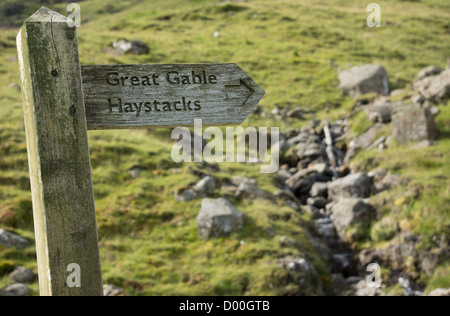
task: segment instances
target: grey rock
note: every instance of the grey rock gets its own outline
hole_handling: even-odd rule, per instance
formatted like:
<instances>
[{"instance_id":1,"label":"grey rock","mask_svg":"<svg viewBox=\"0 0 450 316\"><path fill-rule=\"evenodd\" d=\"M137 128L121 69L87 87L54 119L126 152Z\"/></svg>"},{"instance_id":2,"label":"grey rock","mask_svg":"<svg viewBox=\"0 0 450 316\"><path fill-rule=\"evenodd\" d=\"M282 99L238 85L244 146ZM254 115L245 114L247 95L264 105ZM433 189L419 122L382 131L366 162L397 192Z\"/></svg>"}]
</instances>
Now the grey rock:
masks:
<instances>
[{"instance_id":1,"label":"grey rock","mask_svg":"<svg viewBox=\"0 0 450 316\"><path fill-rule=\"evenodd\" d=\"M333 257L333 259L338 269L338 271L343 271L351 266L351 259L349 254L334 254Z\"/></svg>"},{"instance_id":2,"label":"grey rock","mask_svg":"<svg viewBox=\"0 0 450 316\"><path fill-rule=\"evenodd\" d=\"M103 284L103 295L106 297L119 297L128 296L126 292L121 288L117 286L109 284L105 284L104 286Z\"/></svg>"},{"instance_id":3,"label":"grey rock","mask_svg":"<svg viewBox=\"0 0 450 316\"><path fill-rule=\"evenodd\" d=\"M313 184L310 191L310 195L313 197L327 197L328 195L328 183L324 182L317 182Z\"/></svg>"},{"instance_id":4,"label":"grey rock","mask_svg":"<svg viewBox=\"0 0 450 316\"><path fill-rule=\"evenodd\" d=\"M213 176L206 176L196 184L193 188L193 190L197 192L199 196L203 196L204 197L213 195L216 188L216 182Z\"/></svg>"},{"instance_id":5,"label":"grey rock","mask_svg":"<svg viewBox=\"0 0 450 316\"><path fill-rule=\"evenodd\" d=\"M141 168L138 166L134 166L128 170L129 175L134 179L140 178L139 177L141 173Z\"/></svg>"},{"instance_id":6,"label":"grey rock","mask_svg":"<svg viewBox=\"0 0 450 316\"><path fill-rule=\"evenodd\" d=\"M339 83L339 88L352 97L357 97L369 93L376 93L382 95L388 95L389 91L388 76L386 70L382 66L376 65L365 65L363 66L356 66L346 71L342 71L339 75L340 85Z\"/></svg>"},{"instance_id":7,"label":"grey rock","mask_svg":"<svg viewBox=\"0 0 450 316\"><path fill-rule=\"evenodd\" d=\"M440 74L436 76L429 78L433 78L430 84L423 92L424 97L431 102L438 104L445 104L450 98L450 69L447 69Z\"/></svg>"},{"instance_id":8,"label":"grey rock","mask_svg":"<svg viewBox=\"0 0 450 316\"><path fill-rule=\"evenodd\" d=\"M372 179L365 173L355 173L328 183L328 190L329 198L336 199L341 197L348 198L366 198L370 196L371 192L372 183Z\"/></svg>"},{"instance_id":9,"label":"grey rock","mask_svg":"<svg viewBox=\"0 0 450 316\"><path fill-rule=\"evenodd\" d=\"M293 239L285 236L281 236L283 237L280 237L280 246L283 247L295 247L297 246L297 242Z\"/></svg>"},{"instance_id":10,"label":"grey rock","mask_svg":"<svg viewBox=\"0 0 450 316\"><path fill-rule=\"evenodd\" d=\"M313 198L308 198L307 200L307 204L315 207L319 209L324 209L327 203L327 199L326 199L323 197L315 197Z\"/></svg>"},{"instance_id":11,"label":"grey rock","mask_svg":"<svg viewBox=\"0 0 450 316\"><path fill-rule=\"evenodd\" d=\"M450 97L450 67L437 75L425 77L413 83L413 89L418 92L422 99L421 102L428 101L432 103L439 104L445 104Z\"/></svg>"},{"instance_id":12,"label":"grey rock","mask_svg":"<svg viewBox=\"0 0 450 316\"><path fill-rule=\"evenodd\" d=\"M278 263L279 266L293 272L304 272L309 273L315 271L315 270L314 266L305 259L304 258L296 257L287 257L279 260Z\"/></svg>"},{"instance_id":13,"label":"grey rock","mask_svg":"<svg viewBox=\"0 0 450 316\"><path fill-rule=\"evenodd\" d=\"M241 199L239 198L250 199L269 199L269 201L272 197L271 194L267 192L260 189L257 185L255 180L251 179L248 179L241 182L236 192L235 197Z\"/></svg>"},{"instance_id":14,"label":"grey rock","mask_svg":"<svg viewBox=\"0 0 450 316\"><path fill-rule=\"evenodd\" d=\"M349 143L349 148L345 157L344 162L347 166L351 159L356 156L357 153L362 149L366 149L375 142L378 133L386 128L382 123L377 123L361 135Z\"/></svg>"},{"instance_id":15,"label":"grey rock","mask_svg":"<svg viewBox=\"0 0 450 316\"><path fill-rule=\"evenodd\" d=\"M360 297L364 297L369 296L367 297L381 296L382 294L381 289L374 287L368 287L367 284L366 280L362 280L352 286L355 290L355 294L353 295Z\"/></svg>"},{"instance_id":16,"label":"grey rock","mask_svg":"<svg viewBox=\"0 0 450 316\"><path fill-rule=\"evenodd\" d=\"M25 239L22 237L7 231L0 229L0 244L7 248L12 248L23 249L29 246L29 242Z\"/></svg>"},{"instance_id":17,"label":"grey rock","mask_svg":"<svg viewBox=\"0 0 450 316\"><path fill-rule=\"evenodd\" d=\"M389 174L385 176L384 176L382 180L375 183L373 189L373 194L377 194L387 190L393 189L394 188L405 182L405 181L400 175L396 174Z\"/></svg>"},{"instance_id":18,"label":"grey rock","mask_svg":"<svg viewBox=\"0 0 450 316\"><path fill-rule=\"evenodd\" d=\"M369 227L374 212L374 208L360 199L350 198L343 198L333 205L331 219L340 238L345 241L352 242L359 239L364 232L365 231L357 231L348 233L348 229L352 226L356 224L363 229Z\"/></svg>"},{"instance_id":19,"label":"grey rock","mask_svg":"<svg viewBox=\"0 0 450 316\"><path fill-rule=\"evenodd\" d=\"M192 189L189 188L184 190L179 193L176 193L176 199L181 202L189 202L194 200L198 198L198 193Z\"/></svg>"},{"instance_id":20,"label":"grey rock","mask_svg":"<svg viewBox=\"0 0 450 316\"><path fill-rule=\"evenodd\" d=\"M24 284L20 283L16 283L9 286L5 288L0 291L0 296L7 297L25 297L30 295L30 289Z\"/></svg>"},{"instance_id":21,"label":"grey rock","mask_svg":"<svg viewBox=\"0 0 450 316\"><path fill-rule=\"evenodd\" d=\"M21 91L21 88L19 84L15 83L11 83L8 87L9 89L13 89L17 91Z\"/></svg>"},{"instance_id":22,"label":"grey rock","mask_svg":"<svg viewBox=\"0 0 450 316\"><path fill-rule=\"evenodd\" d=\"M334 227L332 220L329 218L321 218L323 219L318 219L315 221L315 225L319 234L322 238L331 240L336 238L337 237L335 228Z\"/></svg>"},{"instance_id":23,"label":"grey rock","mask_svg":"<svg viewBox=\"0 0 450 316\"><path fill-rule=\"evenodd\" d=\"M417 105L412 105L408 106L403 106L396 109L393 115L391 127L393 136L396 141L400 143L404 143L412 141L415 142L426 140L434 140L437 135L437 128L435 122L434 117L428 108L423 108Z\"/></svg>"},{"instance_id":24,"label":"grey rock","mask_svg":"<svg viewBox=\"0 0 450 316\"><path fill-rule=\"evenodd\" d=\"M432 291L428 294L428 296L433 297L449 297L450 295L450 289L447 289L439 288Z\"/></svg>"},{"instance_id":25,"label":"grey rock","mask_svg":"<svg viewBox=\"0 0 450 316\"><path fill-rule=\"evenodd\" d=\"M441 73L442 71L442 69L436 66L428 66L420 71L417 76L417 79L420 80L427 77L437 75Z\"/></svg>"},{"instance_id":26,"label":"grey rock","mask_svg":"<svg viewBox=\"0 0 450 316\"><path fill-rule=\"evenodd\" d=\"M324 145L315 143L300 143L296 145L298 150L297 152L297 156L299 160L308 159L314 160L320 157L325 157L326 155L326 148Z\"/></svg>"},{"instance_id":27,"label":"grey rock","mask_svg":"<svg viewBox=\"0 0 450 316\"><path fill-rule=\"evenodd\" d=\"M221 186L220 190L220 194L224 196L232 196L234 197L237 191L237 187L233 185L225 184Z\"/></svg>"},{"instance_id":28,"label":"grey rock","mask_svg":"<svg viewBox=\"0 0 450 316\"><path fill-rule=\"evenodd\" d=\"M387 101L380 104L370 105L366 107L365 106L365 110L368 115L370 120L375 123L381 123L385 124L391 122L392 120L392 114L396 107L400 106L403 104L401 103L392 103L388 101Z\"/></svg>"},{"instance_id":29,"label":"grey rock","mask_svg":"<svg viewBox=\"0 0 450 316\"><path fill-rule=\"evenodd\" d=\"M33 271L27 268L22 266L18 266L9 276L10 279L18 283L30 283L34 280L34 275Z\"/></svg>"},{"instance_id":30,"label":"grey rock","mask_svg":"<svg viewBox=\"0 0 450 316\"><path fill-rule=\"evenodd\" d=\"M221 198L219 199L204 199L202 202L201 209L197 218L197 227L201 238L205 239L221 237L227 236L233 231L239 230L243 228L245 221L245 215L231 204L228 200Z\"/></svg>"},{"instance_id":31,"label":"grey rock","mask_svg":"<svg viewBox=\"0 0 450 316\"><path fill-rule=\"evenodd\" d=\"M112 47L116 52L117 54L122 55L127 54L144 55L149 54L150 50L149 46L143 42L138 40L132 41L125 39L120 39L113 42Z\"/></svg>"},{"instance_id":32,"label":"grey rock","mask_svg":"<svg viewBox=\"0 0 450 316\"><path fill-rule=\"evenodd\" d=\"M286 116L290 118L303 119L304 117L305 111L300 107L295 107L294 109L290 110L286 113Z\"/></svg>"}]
</instances>

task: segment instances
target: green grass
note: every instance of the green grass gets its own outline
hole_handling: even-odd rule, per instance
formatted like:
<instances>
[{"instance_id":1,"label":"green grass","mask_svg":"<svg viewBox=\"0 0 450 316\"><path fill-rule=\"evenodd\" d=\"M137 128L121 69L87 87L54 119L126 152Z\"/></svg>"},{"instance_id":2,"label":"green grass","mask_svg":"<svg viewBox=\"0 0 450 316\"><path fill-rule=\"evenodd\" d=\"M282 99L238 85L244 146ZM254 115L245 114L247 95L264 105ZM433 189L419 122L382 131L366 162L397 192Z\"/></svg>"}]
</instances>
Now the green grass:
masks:
<instances>
[{"instance_id":1,"label":"green grass","mask_svg":"<svg viewBox=\"0 0 450 316\"><path fill-rule=\"evenodd\" d=\"M282 129L305 126L309 119L335 119L350 115L354 102L336 89L338 70L357 64L378 63L387 68L391 88L402 88L413 79L420 69L431 64L445 66L450 48L449 35L450 5L447 0L399 1L381 1L383 28L370 29L365 25L367 5L355 0L298 1L292 0L219 3L207 0L173 0L135 1L90 0L80 2L82 10L82 27L78 30L81 64L197 63L236 62L268 91L260 105L269 113L275 104L285 107L301 106L312 111L304 120L278 120L251 115L243 126L278 126ZM132 295L283 295L313 292L313 287L303 288L285 282L287 273L276 266L276 259L285 256L301 256L313 262L323 281L329 279L327 266L317 254L306 236L309 221L287 208L267 202L231 201L250 218L244 230L223 239L204 241L198 238L195 221L201 202L180 203L175 200L174 191L198 180L190 171L197 165L173 163L170 157L172 145L168 130L90 132L89 136L104 282L122 286ZM380 154L376 152L362 153L355 160L356 168L368 170L382 166L411 179L407 188L390 192L385 196L392 202L405 195L408 203L388 210L400 223L401 228L423 235L423 248L435 248L433 236L449 235L449 188L450 108L447 104L437 119L440 135L436 146L416 151L407 146L395 146ZM0 29L0 201L0 227L20 233L34 242L26 146L20 92L9 88L10 83L20 83L15 47L16 28ZM34 250L32 246L23 251L0 248L0 288L10 283L6 274L19 263L37 271ZM234 174L256 178L262 190L276 191L274 176L260 174L258 165L220 164L221 171L213 173L221 181ZM143 39L152 49L147 56L113 56L104 50L115 38ZM365 115L356 113L352 120L352 130L358 135L371 125ZM18 24L41 5L30 0L19 17L2 21ZM448 269L441 268L429 285L448 285ZM299 248L280 248L279 236L287 236L299 241ZM141 177L133 180L126 171L135 165L142 167ZM66 15L65 2L49 6ZM33 295L38 293L36 282L31 285ZM375 238L381 241L389 237L383 235ZM13 1L0 4L0 9ZM212 37L217 30L221 37Z\"/></svg>"}]
</instances>

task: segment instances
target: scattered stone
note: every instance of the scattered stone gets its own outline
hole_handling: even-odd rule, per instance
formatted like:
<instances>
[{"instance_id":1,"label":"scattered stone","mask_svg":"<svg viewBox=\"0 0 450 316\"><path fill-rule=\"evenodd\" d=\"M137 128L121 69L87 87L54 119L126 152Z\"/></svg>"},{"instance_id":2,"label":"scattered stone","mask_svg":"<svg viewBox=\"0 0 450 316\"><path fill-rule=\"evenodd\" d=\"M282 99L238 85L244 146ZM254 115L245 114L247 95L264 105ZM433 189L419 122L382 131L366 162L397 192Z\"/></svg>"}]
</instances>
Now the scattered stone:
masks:
<instances>
[{"instance_id":1,"label":"scattered stone","mask_svg":"<svg viewBox=\"0 0 450 316\"><path fill-rule=\"evenodd\" d=\"M236 192L235 197L239 199L243 198L246 199L269 199L269 201L272 197L271 194L267 192L260 189L257 185L255 180L253 179L244 179L240 184Z\"/></svg>"},{"instance_id":2,"label":"scattered stone","mask_svg":"<svg viewBox=\"0 0 450 316\"><path fill-rule=\"evenodd\" d=\"M357 155L360 150L365 149L372 145L376 139L378 133L386 128L384 124L378 123L371 127L364 133L355 139L350 142L348 151L344 160L344 165L349 165L350 160Z\"/></svg>"},{"instance_id":3,"label":"scattered stone","mask_svg":"<svg viewBox=\"0 0 450 316\"><path fill-rule=\"evenodd\" d=\"M420 71L417 76L417 79L420 80L430 76L434 76L440 74L442 71L442 69L436 66L428 66Z\"/></svg>"},{"instance_id":4,"label":"scattered stone","mask_svg":"<svg viewBox=\"0 0 450 316\"><path fill-rule=\"evenodd\" d=\"M308 159L312 161L320 157L326 157L326 149L324 145L316 143L298 143L296 147L298 151L297 152L297 156L299 160Z\"/></svg>"},{"instance_id":5,"label":"scattered stone","mask_svg":"<svg viewBox=\"0 0 450 316\"><path fill-rule=\"evenodd\" d=\"M373 194L377 194L387 190L393 189L401 184L406 182L400 175L396 174L387 174L389 175L385 175L381 181L375 183L373 187Z\"/></svg>"},{"instance_id":6,"label":"scattered stone","mask_svg":"<svg viewBox=\"0 0 450 316\"><path fill-rule=\"evenodd\" d=\"M124 289L114 285L106 284L107 285L103 285L103 295L106 297L121 297L128 296Z\"/></svg>"},{"instance_id":7,"label":"scattered stone","mask_svg":"<svg viewBox=\"0 0 450 316\"><path fill-rule=\"evenodd\" d=\"M320 218L322 219L318 219L315 221L315 225L320 236L325 239L328 240L333 240L337 237L335 228L334 227L332 220L329 218Z\"/></svg>"},{"instance_id":8,"label":"scattered stone","mask_svg":"<svg viewBox=\"0 0 450 316\"><path fill-rule=\"evenodd\" d=\"M295 247L297 246L297 242L293 239L285 236L281 236L283 237L280 237L280 246L283 247Z\"/></svg>"},{"instance_id":9,"label":"scattered stone","mask_svg":"<svg viewBox=\"0 0 450 316\"><path fill-rule=\"evenodd\" d=\"M298 197L299 197L302 203L306 203L306 200L313 185L317 182L325 182L329 180L329 178L323 175L317 174L318 172L305 169L301 170L286 181L286 183L294 193Z\"/></svg>"},{"instance_id":10,"label":"scattered stone","mask_svg":"<svg viewBox=\"0 0 450 316\"><path fill-rule=\"evenodd\" d=\"M216 188L216 182L214 177L210 176L206 176L196 184L193 188L193 190L197 192L198 196L205 197L213 195Z\"/></svg>"},{"instance_id":11,"label":"scattered stone","mask_svg":"<svg viewBox=\"0 0 450 316\"><path fill-rule=\"evenodd\" d=\"M428 294L428 296L433 297L449 297L450 295L450 289L445 289L439 288L432 291Z\"/></svg>"},{"instance_id":12,"label":"scattered stone","mask_svg":"<svg viewBox=\"0 0 450 316\"><path fill-rule=\"evenodd\" d=\"M175 194L178 201L185 202L189 202L196 199L202 198L213 195L216 187L216 183L214 177L210 176L206 176L191 188L183 189L178 190Z\"/></svg>"},{"instance_id":13,"label":"scattered stone","mask_svg":"<svg viewBox=\"0 0 450 316\"><path fill-rule=\"evenodd\" d=\"M350 267L351 265L351 259L349 254L334 254L333 257L334 262L335 262L337 272L338 271L344 271Z\"/></svg>"},{"instance_id":14,"label":"scattered stone","mask_svg":"<svg viewBox=\"0 0 450 316\"><path fill-rule=\"evenodd\" d=\"M22 249L26 248L29 244L27 240L22 237L4 230L0 228L0 244L7 248L13 248Z\"/></svg>"},{"instance_id":15,"label":"scattered stone","mask_svg":"<svg viewBox=\"0 0 450 316\"><path fill-rule=\"evenodd\" d=\"M144 55L149 54L150 50L149 46L143 42L138 40L132 41L125 39L120 39L113 42L112 47L114 50L118 55L132 54L139 55Z\"/></svg>"},{"instance_id":16,"label":"scattered stone","mask_svg":"<svg viewBox=\"0 0 450 316\"><path fill-rule=\"evenodd\" d=\"M325 199L328 195L328 183L324 182L317 182L313 184L310 191L310 195L313 197L325 197Z\"/></svg>"},{"instance_id":17,"label":"scattered stone","mask_svg":"<svg viewBox=\"0 0 450 316\"><path fill-rule=\"evenodd\" d=\"M141 168L138 166L134 166L128 170L129 175L134 179L140 178L139 177L141 173Z\"/></svg>"},{"instance_id":18,"label":"scattered stone","mask_svg":"<svg viewBox=\"0 0 450 316\"><path fill-rule=\"evenodd\" d=\"M351 174L343 178L338 179L328 183L328 190L329 198L335 199L340 197L349 198L366 198L370 196L371 192L372 183L372 179L365 173L354 173L356 174Z\"/></svg>"},{"instance_id":19,"label":"scattered stone","mask_svg":"<svg viewBox=\"0 0 450 316\"><path fill-rule=\"evenodd\" d=\"M366 280L363 279L357 283L352 286L355 292L355 296L362 297L364 297L369 296L367 297L381 296L382 294L381 289L374 287L368 287L367 284Z\"/></svg>"},{"instance_id":20,"label":"scattered stone","mask_svg":"<svg viewBox=\"0 0 450 316\"><path fill-rule=\"evenodd\" d=\"M434 117L428 108L422 108L417 105L410 105L408 106L402 106L397 108L393 115L391 127L393 136L395 140L401 143L412 141L414 142L426 140L434 140L437 135L437 128L435 122Z\"/></svg>"},{"instance_id":21,"label":"scattered stone","mask_svg":"<svg viewBox=\"0 0 450 316\"><path fill-rule=\"evenodd\" d=\"M423 78L413 83L413 89L418 92L421 97L423 97L422 102L427 101L436 104L445 104L450 98L450 68L449 68L436 75Z\"/></svg>"},{"instance_id":22,"label":"scattered stone","mask_svg":"<svg viewBox=\"0 0 450 316\"><path fill-rule=\"evenodd\" d=\"M366 65L362 66L356 66L346 71L342 71L339 75L340 84L339 88L352 97L356 97L370 93L376 93L382 95L388 95L389 91L388 76L386 70L382 66L376 65Z\"/></svg>"},{"instance_id":23,"label":"scattered stone","mask_svg":"<svg viewBox=\"0 0 450 316\"><path fill-rule=\"evenodd\" d=\"M11 83L8 87L9 89L13 89L17 91L21 91L21 88L19 84L15 83Z\"/></svg>"},{"instance_id":24,"label":"scattered stone","mask_svg":"<svg viewBox=\"0 0 450 316\"><path fill-rule=\"evenodd\" d=\"M30 295L30 289L24 284L20 283L16 283L9 286L0 291L0 296L7 297L25 297Z\"/></svg>"},{"instance_id":25,"label":"scattered stone","mask_svg":"<svg viewBox=\"0 0 450 316\"><path fill-rule=\"evenodd\" d=\"M314 266L305 259L304 258L294 257L295 258L290 257L286 257L279 260L278 263L279 266L290 271L297 272L305 272L310 273L308 272L316 271L315 270Z\"/></svg>"},{"instance_id":26,"label":"scattered stone","mask_svg":"<svg viewBox=\"0 0 450 316\"><path fill-rule=\"evenodd\" d=\"M352 242L356 241L365 236L371 221L374 209L371 205L364 202L363 200L354 198L342 198L337 201L337 203L332 206L332 212L331 219L335 227L338 234L342 240L352 243Z\"/></svg>"},{"instance_id":27,"label":"scattered stone","mask_svg":"<svg viewBox=\"0 0 450 316\"><path fill-rule=\"evenodd\" d=\"M221 186L220 190L220 194L223 196L227 196L234 197L237 191L237 187L233 185L227 184L225 184Z\"/></svg>"},{"instance_id":28,"label":"scattered stone","mask_svg":"<svg viewBox=\"0 0 450 316\"><path fill-rule=\"evenodd\" d=\"M328 200L323 197L315 197L313 198L308 198L307 200L307 204L315 207L318 209L322 209L326 207L327 201Z\"/></svg>"},{"instance_id":29,"label":"scattered stone","mask_svg":"<svg viewBox=\"0 0 450 316\"><path fill-rule=\"evenodd\" d=\"M300 119L304 119L305 110L304 110L300 107L295 107L295 108L291 110L286 113L286 116L290 118Z\"/></svg>"},{"instance_id":30,"label":"scattered stone","mask_svg":"<svg viewBox=\"0 0 450 316\"><path fill-rule=\"evenodd\" d=\"M243 228L245 221L245 215L231 204L228 200L222 198L218 199L204 199L202 202L202 206L197 218L197 227L199 232L200 238L207 239L227 236L232 232Z\"/></svg>"},{"instance_id":31,"label":"scattered stone","mask_svg":"<svg viewBox=\"0 0 450 316\"><path fill-rule=\"evenodd\" d=\"M392 120L392 114L395 108L402 105L402 103L391 103L390 101L386 100L385 102L381 102L377 104L371 105L368 106L364 108L365 111L368 115L370 120L375 123L381 123L386 124L391 122Z\"/></svg>"},{"instance_id":32,"label":"scattered stone","mask_svg":"<svg viewBox=\"0 0 450 316\"><path fill-rule=\"evenodd\" d=\"M181 202L189 202L194 200L197 199L197 192L192 189L188 188L189 189L183 189L179 191L176 192L176 199Z\"/></svg>"},{"instance_id":33,"label":"scattered stone","mask_svg":"<svg viewBox=\"0 0 450 316\"><path fill-rule=\"evenodd\" d=\"M34 280L34 275L33 271L27 268L22 266L18 266L9 276L10 279L18 283L30 283Z\"/></svg>"}]
</instances>

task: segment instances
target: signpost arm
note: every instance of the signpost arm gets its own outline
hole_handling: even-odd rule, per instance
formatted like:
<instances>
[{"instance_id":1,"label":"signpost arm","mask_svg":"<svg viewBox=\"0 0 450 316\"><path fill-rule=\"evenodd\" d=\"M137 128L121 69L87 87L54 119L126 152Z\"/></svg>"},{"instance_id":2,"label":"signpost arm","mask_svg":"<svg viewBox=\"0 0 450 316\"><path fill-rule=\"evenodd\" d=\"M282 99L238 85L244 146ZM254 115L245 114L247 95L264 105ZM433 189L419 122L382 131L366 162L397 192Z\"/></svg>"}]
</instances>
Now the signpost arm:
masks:
<instances>
[{"instance_id":1,"label":"signpost arm","mask_svg":"<svg viewBox=\"0 0 450 316\"><path fill-rule=\"evenodd\" d=\"M76 29L68 26L66 17L43 7L24 23L17 39L21 71L24 111L33 205L40 291L41 295L64 296L101 296L103 292L95 211L84 102Z\"/></svg>"}]
</instances>

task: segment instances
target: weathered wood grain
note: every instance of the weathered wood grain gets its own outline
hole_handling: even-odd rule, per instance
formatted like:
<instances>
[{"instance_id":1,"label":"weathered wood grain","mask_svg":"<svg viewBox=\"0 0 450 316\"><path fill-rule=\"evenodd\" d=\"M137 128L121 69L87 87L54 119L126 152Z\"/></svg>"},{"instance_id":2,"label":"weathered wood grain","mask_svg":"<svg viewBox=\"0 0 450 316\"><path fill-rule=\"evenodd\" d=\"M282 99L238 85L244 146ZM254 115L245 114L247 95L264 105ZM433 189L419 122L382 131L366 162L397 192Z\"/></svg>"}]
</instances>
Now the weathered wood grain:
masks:
<instances>
[{"instance_id":1,"label":"weathered wood grain","mask_svg":"<svg viewBox=\"0 0 450 316\"><path fill-rule=\"evenodd\" d=\"M82 66L82 72L88 129L110 129L160 127L190 126L194 125L194 119L203 119L203 125L228 125L241 124L257 105L266 92L236 64L175 64L173 65L118 65Z\"/></svg>"},{"instance_id":2,"label":"weathered wood grain","mask_svg":"<svg viewBox=\"0 0 450 316\"><path fill-rule=\"evenodd\" d=\"M21 72L25 122L32 193L40 292L43 295L59 296L102 295L102 283L96 222L85 113L76 29L68 27L66 17L43 7L25 22L17 38ZM77 263L81 268L81 287L70 288L65 282L70 274L67 270L68 264Z\"/></svg>"}]
</instances>

